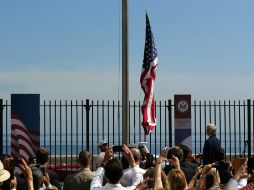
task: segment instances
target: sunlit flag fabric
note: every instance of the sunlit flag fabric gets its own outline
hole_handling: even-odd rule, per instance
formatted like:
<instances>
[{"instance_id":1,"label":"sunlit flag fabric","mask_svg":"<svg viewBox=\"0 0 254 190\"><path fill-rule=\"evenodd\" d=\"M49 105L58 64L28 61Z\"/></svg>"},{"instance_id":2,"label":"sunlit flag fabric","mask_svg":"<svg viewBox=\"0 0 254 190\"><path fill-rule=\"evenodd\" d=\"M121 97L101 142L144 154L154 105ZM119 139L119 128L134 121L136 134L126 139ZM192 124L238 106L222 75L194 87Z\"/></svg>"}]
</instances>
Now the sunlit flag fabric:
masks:
<instances>
[{"instance_id":1,"label":"sunlit flag fabric","mask_svg":"<svg viewBox=\"0 0 254 190\"><path fill-rule=\"evenodd\" d=\"M158 64L157 51L155 45L152 31L151 30L150 23L147 13L146 15L146 35L145 42L144 55L142 69L140 80L141 86L143 90L145 95L144 100L142 106L142 110L143 118L142 125L144 129L146 135L150 134L151 129L152 131L156 125L154 98L154 82L156 75L156 68Z\"/></svg>"},{"instance_id":2,"label":"sunlit flag fabric","mask_svg":"<svg viewBox=\"0 0 254 190\"><path fill-rule=\"evenodd\" d=\"M35 151L39 148L40 144L40 125L39 106L40 108L39 101L39 94L12 94L11 97L11 153L14 158L22 158L27 160L31 157L35 157Z\"/></svg>"}]
</instances>

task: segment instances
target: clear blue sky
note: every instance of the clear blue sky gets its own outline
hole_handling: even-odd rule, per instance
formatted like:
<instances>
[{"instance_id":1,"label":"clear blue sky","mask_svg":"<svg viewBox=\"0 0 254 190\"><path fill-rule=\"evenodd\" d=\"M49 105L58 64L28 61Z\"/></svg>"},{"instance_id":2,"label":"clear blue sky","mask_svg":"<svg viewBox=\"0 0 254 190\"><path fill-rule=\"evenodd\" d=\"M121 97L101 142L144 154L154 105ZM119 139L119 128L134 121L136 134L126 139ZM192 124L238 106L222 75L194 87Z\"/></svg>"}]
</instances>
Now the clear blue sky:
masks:
<instances>
[{"instance_id":1,"label":"clear blue sky","mask_svg":"<svg viewBox=\"0 0 254 190\"><path fill-rule=\"evenodd\" d=\"M10 93L41 93L41 99L70 99L117 100L121 95L121 43L121 0L45 0L41 1L27 0L0 0L0 90L1 98L10 99ZM139 79L143 57L145 33L145 10L148 11L158 53L159 63L155 85L155 100L166 100L176 94L192 93L192 98L198 100L213 99L241 99L254 98L254 89L251 85L254 81L254 10L254 0L212 0L208 1L197 0L129 0L129 66L130 100L143 100L143 93L140 88Z\"/></svg>"}]
</instances>

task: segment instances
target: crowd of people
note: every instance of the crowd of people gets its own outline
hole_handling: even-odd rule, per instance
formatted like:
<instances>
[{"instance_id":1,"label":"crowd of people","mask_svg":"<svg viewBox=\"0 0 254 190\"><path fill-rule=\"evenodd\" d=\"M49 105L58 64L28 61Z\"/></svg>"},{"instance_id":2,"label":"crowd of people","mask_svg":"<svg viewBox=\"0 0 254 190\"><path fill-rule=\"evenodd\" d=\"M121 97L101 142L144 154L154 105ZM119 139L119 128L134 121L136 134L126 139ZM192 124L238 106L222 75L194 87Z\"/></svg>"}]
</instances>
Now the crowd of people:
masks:
<instances>
[{"instance_id":1,"label":"crowd of people","mask_svg":"<svg viewBox=\"0 0 254 190\"><path fill-rule=\"evenodd\" d=\"M216 136L216 126L213 124L207 124L207 132L208 138L205 142L202 154L194 156L191 150L188 146L181 144L171 147L166 147L162 149L161 153L157 158L148 151L145 142L141 142L136 145L123 145L121 148L121 155L119 158L119 153L114 152L114 146L108 146L106 139L97 144L101 152L95 160L96 169L92 172L93 155L88 151L84 150L79 153L78 158L78 162L80 166L80 170L65 177L65 179L61 184L56 173L48 169L49 153L47 149L41 147L36 153L36 157L26 162L22 158L17 167L23 172L19 175L14 175L13 166L12 162L13 158L9 156L3 156L0 163L0 190L21 190L25 189L32 190L47 190L51 189L60 190L102 190L113 189L117 190L126 189L130 190L135 189L139 190L152 189L181 190L191 189L202 190L218 190L223 189L227 190L246 189L254 189L253 174L247 173L247 164L248 158L238 157L231 161L226 161L225 156L225 152L221 146L220 141Z\"/></svg>"}]
</instances>

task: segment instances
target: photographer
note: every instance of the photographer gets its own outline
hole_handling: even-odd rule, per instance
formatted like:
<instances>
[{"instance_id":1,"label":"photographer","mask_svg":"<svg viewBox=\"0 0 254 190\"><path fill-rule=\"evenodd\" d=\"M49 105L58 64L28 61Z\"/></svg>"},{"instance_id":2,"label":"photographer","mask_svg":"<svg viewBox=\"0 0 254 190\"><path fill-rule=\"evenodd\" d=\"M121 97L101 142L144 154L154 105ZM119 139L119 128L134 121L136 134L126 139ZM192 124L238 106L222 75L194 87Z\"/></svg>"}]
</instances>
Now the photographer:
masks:
<instances>
[{"instance_id":1,"label":"photographer","mask_svg":"<svg viewBox=\"0 0 254 190\"><path fill-rule=\"evenodd\" d=\"M23 159L19 160L19 162L18 162L10 156L5 156L2 158L3 164L0 160L0 174L3 174L1 175L0 176L0 190L9 190L7 189L13 190L20 189L20 187L27 190L34 190L33 185L33 180L32 173L31 169ZM20 177L15 177L14 174L14 169L15 167L19 167L21 170L24 176L24 181L22 181Z\"/></svg>"},{"instance_id":2,"label":"photographer","mask_svg":"<svg viewBox=\"0 0 254 190\"><path fill-rule=\"evenodd\" d=\"M53 189L55 187L59 190L61 190L61 186L59 181L58 176L55 172L52 171L47 169L47 167L49 160L49 153L47 149L45 148L39 148L36 152L36 160L37 164L36 167L39 167L45 179L46 181L49 176L50 184L52 184ZM44 175L44 174L48 173L46 174L48 175Z\"/></svg>"},{"instance_id":3,"label":"photographer","mask_svg":"<svg viewBox=\"0 0 254 190\"><path fill-rule=\"evenodd\" d=\"M150 153L146 145L148 143L144 142L139 142L138 144L138 148L140 151L141 155L140 164L139 163L140 168L146 169L150 169L149 168L154 166L155 164L155 160L153 154Z\"/></svg>"},{"instance_id":4,"label":"photographer","mask_svg":"<svg viewBox=\"0 0 254 190\"><path fill-rule=\"evenodd\" d=\"M185 174L187 183L189 183L192 179L196 172L196 166L191 164L192 163L187 162L184 160L183 159L183 150L178 146L176 146L170 149L169 147L168 152L167 159L171 159L172 157L172 155L176 157L177 157L180 162L180 168L184 173ZM175 169L175 166L171 164L165 166L164 171L166 175L170 172L171 169Z\"/></svg>"}]
</instances>

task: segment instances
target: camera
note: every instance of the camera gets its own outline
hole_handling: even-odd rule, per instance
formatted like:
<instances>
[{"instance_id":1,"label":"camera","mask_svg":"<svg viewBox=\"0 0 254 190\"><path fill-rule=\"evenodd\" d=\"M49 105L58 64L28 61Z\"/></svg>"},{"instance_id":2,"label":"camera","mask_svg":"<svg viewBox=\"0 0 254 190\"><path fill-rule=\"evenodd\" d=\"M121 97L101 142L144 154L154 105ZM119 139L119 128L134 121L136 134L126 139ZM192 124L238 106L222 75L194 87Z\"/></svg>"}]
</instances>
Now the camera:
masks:
<instances>
[{"instance_id":1,"label":"camera","mask_svg":"<svg viewBox=\"0 0 254 190\"><path fill-rule=\"evenodd\" d=\"M147 181L147 186L150 190L150 188L154 188L155 184L155 179L153 178L149 178Z\"/></svg>"},{"instance_id":2,"label":"camera","mask_svg":"<svg viewBox=\"0 0 254 190\"><path fill-rule=\"evenodd\" d=\"M19 167L19 164L22 164L22 161L18 159L12 159L11 161L10 159L9 166L11 168Z\"/></svg>"},{"instance_id":3,"label":"camera","mask_svg":"<svg viewBox=\"0 0 254 190\"><path fill-rule=\"evenodd\" d=\"M46 167L42 165L39 166L39 167L43 175L44 177L46 173Z\"/></svg>"},{"instance_id":4,"label":"camera","mask_svg":"<svg viewBox=\"0 0 254 190\"><path fill-rule=\"evenodd\" d=\"M172 155L171 148L169 148L167 155L167 159L172 159Z\"/></svg>"}]
</instances>

